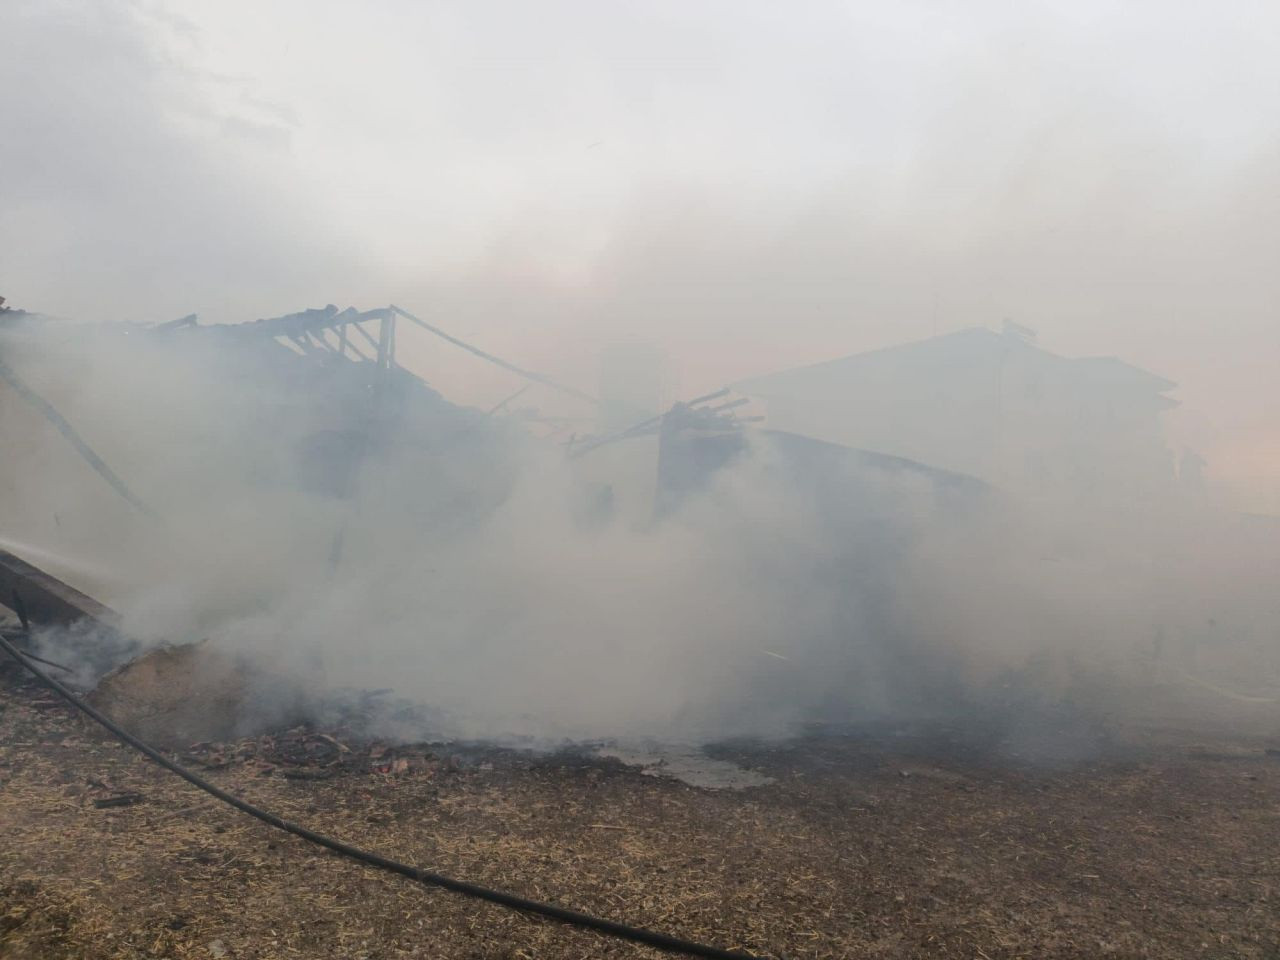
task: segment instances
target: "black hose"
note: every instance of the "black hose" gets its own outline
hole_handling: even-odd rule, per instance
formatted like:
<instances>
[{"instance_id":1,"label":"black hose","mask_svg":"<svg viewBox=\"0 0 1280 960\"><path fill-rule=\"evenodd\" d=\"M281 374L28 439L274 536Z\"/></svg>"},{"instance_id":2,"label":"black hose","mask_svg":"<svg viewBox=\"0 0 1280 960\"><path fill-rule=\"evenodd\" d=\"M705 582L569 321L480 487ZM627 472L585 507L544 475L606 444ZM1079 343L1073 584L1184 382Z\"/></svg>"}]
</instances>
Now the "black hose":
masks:
<instances>
[{"instance_id":1,"label":"black hose","mask_svg":"<svg viewBox=\"0 0 1280 960\"><path fill-rule=\"evenodd\" d=\"M158 750L126 731L37 667L0 634L0 648L61 698L105 728L120 740L204 792L262 822L358 862L429 885L614 937L646 945L670 952L723 960L758 960L749 954L728 950L617 922L448 877L380 856L299 826L236 797L165 756Z\"/></svg>"}]
</instances>

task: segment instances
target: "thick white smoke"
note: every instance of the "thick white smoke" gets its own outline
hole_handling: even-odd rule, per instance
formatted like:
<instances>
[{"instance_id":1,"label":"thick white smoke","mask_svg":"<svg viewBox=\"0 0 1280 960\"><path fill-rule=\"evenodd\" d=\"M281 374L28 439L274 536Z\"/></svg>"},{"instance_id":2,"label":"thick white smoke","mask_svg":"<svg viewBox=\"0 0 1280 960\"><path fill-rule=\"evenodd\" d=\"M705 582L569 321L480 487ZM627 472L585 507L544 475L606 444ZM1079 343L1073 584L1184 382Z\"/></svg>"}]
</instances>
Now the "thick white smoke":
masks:
<instances>
[{"instance_id":1,"label":"thick white smoke","mask_svg":"<svg viewBox=\"0 0 1280 960\"><path fill-rule=\"evenodd\" d=\"M684 397L755 374L1012 317L1063 353L1117 355L1178 382L1184 408L1169 415L1172 445L1196 448L1232 508L1277 513L1277 355L1277 11L1260 0L1176 7L1158 0L944 4L710 2L607 5L586 2L431 4L54 2L22 0L1 5L0 293L16 304L90 320L243 319L325 301L425 304L454 331L578 384L593 384L602 346L639 336L679 361ZM438 402L370 441L355 479L345 474L365 400L352 383L329 393L206 334L197 350L133 333L63 328L33 340L5 337L1 357L55 403L166 522L154 526L110 490L35 412L0 385L0 538L123 612L130 632L149 642L201 639L278 659L310 684L386 686L443 709L463 732L593 736L617 732L777 732L802 721L1069 704L1094 716L1164 712L1201 722L1226 709L1269 724L1277 628L1275 523L1167 500L1134 507L1016 502L998 491L980 506L941 499L932 480L824 466L825 486L764 439L658 523L647 523L655 455L640 442L573 466L513 428ZM449 398L487 408L515 389L501 374L406 338L400 356ZM585 517L601 477L630 483L613 522Z\"/></svg>"},{"instance_id":2,"label":"thick white smoke","mask_svg":"<svg viewBox=\"0 0 1280 960\"><path fill-rule=\"evenodd\" d=\"M57 573L120 610L126 632L148 643L204 640L293 676L317 697L337 687L386 688L429 709L435 734L552 739L653 736L671 739L788 734L806 723L941 718L982 722L1065 707L1096 720L1155 716L1199 724L1241 704L1254 722L1271 718L1278 610L1270 590L1278 558L1273 531L1174 500L1146 505L1021 504L1003 492L921 471L804 455L764 433L664 517L583 511L594 495L578 464L504 420L455 407L425 390L381 401L403 411L381 426L360 412L369 395L342 382L355 366L325 370L272 345L195 330L168 335L49 325L4 337L5 358L73 422L164 521L154 524L113 493L45 420L6 393L1 427L12 442L0 503L0 529ZM314 435L344 435L354 423L369 429L355 460L314 458ZM643 440L629 471L656 471L656 444Z\"/></svg>"}]
</instances>

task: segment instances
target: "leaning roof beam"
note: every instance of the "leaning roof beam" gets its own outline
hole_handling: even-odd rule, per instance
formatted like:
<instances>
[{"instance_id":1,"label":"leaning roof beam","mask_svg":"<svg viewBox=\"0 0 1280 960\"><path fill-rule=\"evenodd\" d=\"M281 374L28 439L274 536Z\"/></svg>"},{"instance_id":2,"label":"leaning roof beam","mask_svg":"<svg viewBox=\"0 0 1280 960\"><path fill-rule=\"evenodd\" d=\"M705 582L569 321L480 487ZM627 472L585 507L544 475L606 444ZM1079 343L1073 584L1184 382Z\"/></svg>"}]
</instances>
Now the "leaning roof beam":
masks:
<instances>
[{"instance_id":1,"label":"leaning roof beam","mask_svg":"<svg viewBox=\"0 0 1280 960\"><path fill-rule=\"evenodd\" d=\"M82 457L107 483L114 491L136 509L153 520L160 520L156 512L130 490L125 483L88 444L62 415L46 400L31 388L4 362L0 360L0 377L32 407L54 426Z\"/></svg>"},{"instance_id":2,"label":"leaning roof beam","mask_svg":"<svg viewBox=\"0 0 1280 960\"><path fill-rule=\"evenodd\" d=\"M598 399L590 395L538 373L524 369L491 354L453 336L402 309L392 304L388 309L439 337L489 362L531 381L543 384L568 395L592 404L599 404Z\"/></svg>"}]
</instances>

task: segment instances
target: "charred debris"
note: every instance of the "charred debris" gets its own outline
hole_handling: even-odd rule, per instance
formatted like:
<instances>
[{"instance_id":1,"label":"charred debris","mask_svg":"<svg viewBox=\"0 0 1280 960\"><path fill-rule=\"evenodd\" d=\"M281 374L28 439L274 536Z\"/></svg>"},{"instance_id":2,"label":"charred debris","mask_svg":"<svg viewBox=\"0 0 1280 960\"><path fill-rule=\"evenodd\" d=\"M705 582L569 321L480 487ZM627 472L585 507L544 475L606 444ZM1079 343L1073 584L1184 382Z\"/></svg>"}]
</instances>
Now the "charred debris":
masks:
<instances>
[{"instance_id":1,"label":"charred debris","mask_svg":"<svg viewBox=\"0 0 1280 960\"><path fill-rule=\"evenodd\" d=\"M500 358L395 305L365 311L331 305L239 324L202 325L194 314L159 324L77 324L5 307L0 313L0 388L57 434L136 515L136 523L165 525L164 509L130 484L131 464L100 456L93 437L70 420L28 379L23 367L41 356L43 344L71 341L151 352L154 357L197 356L213 368L217 389L212 402L233 404L256 384L271 382L274 405L255 414L269 419L273 462L289 464L275 481L334 501L358 500L363 465L382 457L413 451L404 461L433 479L431 495L424 493L405 525L416 524L429 535L446 535L451 527L476 525L508 496L519 461L528 446L558 447L578 477L574 515L586 527L616 522L659 524L753 446L768 445L774 468L809 501L846 505L850 486L882 487L886 476L907 483L925 482L952 506L975 503L990 494L984 482L902 458L767 429L746 410L753 400L724 388L670 406L618 430L582 431L581 425L606 422L594 417L599 401L589 393ZM29 558L0 552L0 602L14 613L6 630L22 640L43 629L55 629L82 639L77 651L78 681L95 688L94 699L143 735L173 744L220 740L260 730L267 720L278 730L320 710L298 683L256 665L251 668L203 643L154 650L133 660L139 647L120 632L119 619L108 607L36 566ZM520 388L487 410L459 407L396 361L404 335L428 335L512 374ZM255 710L259 730L247 731L237 721L238 704L260 699L265 686L277 708L269 718ZM530 400L551 394L580 411L581 416L544 415ZM330 566L340 571L343 557L343 531L334 536ZM618 486L641 490L640 496L618 496Z\"/></svg>"},{"instance_id":2,"label":"charred debris","mask_svg":"<svg viewBox=\"0 0 1280 960\"><path fill-rule=\"evenodd\" d=\"M238 324L201 325L195 314L159 324L81 325L1 306L0 329L11 346L0 355L0 381L62 436L113 491L151 521L163 519L126 481L128 464L107 464L87 438L22 377L21 356L38 352L42 338L103 338L160 343L175 353L193 351L217 365L229 401L242 385L271 380L286 398L277 411L279 444L290 449L296 470L291 480L303 489L345 499L353 496L361 461L397 443L429 448L443 457L485 458L480 472L500 481L505 472L502 446L529 442L560 446L569 461L584 464L599 452L645 438L656 439L652 467L658 479L651 503L652 516L659 519L760 438L767 438L797 475L849 467L922 477L935 486L977 497L987 485L961 473L933 468L922 462L763 427L764 416L742 414L753 399L725 388L672 405L666 412L648 416L623 429L596 433L580 429L601 402L586 392L493 355L396 306L364 310L329 306ZM425 332L523 380L519 389L486 411L456 406L397 361L397 337L405 327ZM583 416L544 415L536 406L516 402L537 388L583 407ZM589 479L583 483L583 499L598 508L612 501L608 485ZM484 501L500 498L502 482L486 493L469 486L474 512L484 512Z\"/></svg>"}]
</instances>

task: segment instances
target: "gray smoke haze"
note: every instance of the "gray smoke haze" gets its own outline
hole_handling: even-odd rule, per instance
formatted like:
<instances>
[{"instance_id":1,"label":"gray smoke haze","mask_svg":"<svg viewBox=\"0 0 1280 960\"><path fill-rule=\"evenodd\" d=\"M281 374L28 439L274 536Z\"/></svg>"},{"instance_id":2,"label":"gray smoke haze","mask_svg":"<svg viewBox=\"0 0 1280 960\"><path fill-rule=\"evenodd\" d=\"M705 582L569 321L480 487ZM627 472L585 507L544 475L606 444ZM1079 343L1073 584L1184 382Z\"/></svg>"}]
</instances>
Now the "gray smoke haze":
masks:
<instances>
[{"instance_id":1,"label":"gray smoke haze","mask_svg":"<svg viewBox=\"0 0 1280 960\"><path fill-rule=\"evenodd\" d=\"M1011 317L1063 354L1113 354L1178 381L1182 408L1168 416L1171 445L1203 452L1219 505L1280 513L1280 335L1274 255L1280 241L1280 16L1271 4L1064 3L946 4L590 3L66 3L17 1L0 9L0 292L15 304L88 321L165 320L197 310L205 321L240 321L326 302L421 305L451 331L590 389L601 351L622 339L656 344L678 365L677 395L689 396L750 375ZM581 479L537 443L480 429L446 450L389 450L367 468L356 504L299 491L278 436L288 403L215 357L151 355L158 348L71 337L56 346L7 345L25 370L169 520L167 532L149 531L7 394L4 536L75 563L81 584L121 607L139 635L269 649L338 681L389 687L460 712L469 731L588 735L663 728L772 731L847 703L875 711L1006 689L1008 671L1038 670L1035 690L1064 690L1074 670L1141 679L1143 646L1239 637L1221 669L1235 676L1264 661L1280 620L1263 587L1275 571L1272 549L1153 505L1151 516L939 510L930 491L854 478L860 496L838 508L779 478L762 448L664 525L583 528L573 513ZM515 389L508 379L428 340L404 339L399 357L452 400L487 408ZM447 523L457 489L492 483L483 518ZM331 581L328 560L336 530L347 529L342 578Z\"/></svg>"},{"instance_id":2,"label":"gray smoke haze","mask_svg":"<svg viewBox=\"0 0 1280 960\"><path fill-rule=\"evenodd\" d=\"M6 400L0 425L11 444L0 500L6 543L119 609L126 634L148 643L211 640L217 648L286 672L316 695L338 687L385 688L431 709L429 721L392 732L475 737L709 739L731 735L785 736L813 723L995 718L1028 733L1047 711L1066 709L1093 722L1262 725L1274 723L1279 608L1272 589L1280 564L1275 525L1257 527L1179 500L1022 503L993 488L896 466L806 461L767 434L658 521L643 509L584 517L589 485L607 465L571 460L512 423L426 397L386 434L375 430L351 488L335 481L332 465L307 465L306 438L342 420L341 395L315 391L337 373L299 379L217 331L187 337L55 324L9 331L2 340L8 362L78 425L165 521L151 524L113 492L32 409ZM641 472L654 470L652 439L633 454ZM634 483L634 466L613 477Z\"/></svg>"}]
</instances>

